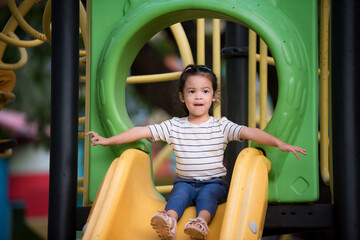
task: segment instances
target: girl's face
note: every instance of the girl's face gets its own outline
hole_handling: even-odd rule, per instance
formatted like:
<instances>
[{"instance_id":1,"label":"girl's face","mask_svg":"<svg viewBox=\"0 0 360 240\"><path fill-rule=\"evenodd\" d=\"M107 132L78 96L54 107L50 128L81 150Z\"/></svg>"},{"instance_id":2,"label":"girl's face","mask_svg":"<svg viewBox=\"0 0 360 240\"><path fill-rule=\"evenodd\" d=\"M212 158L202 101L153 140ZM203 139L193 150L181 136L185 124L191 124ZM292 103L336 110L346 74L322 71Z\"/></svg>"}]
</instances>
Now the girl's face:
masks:
<instances>
[{"instance_id":1,"label":"girl's face","mask_svg":"<svg viewBox=\"0 0 360 240\"><path fill-rule=\"evenodd\" d=\"M194 75L187 78L185 83L183 91L179 93L180 100L184 103L189 111L189 116L188 120L196 123L200 123L209 120L209 110L213 102L216 101L217 93L213 91L212 83L207 77L200 75Z\"/></svg>"}]
</instances>

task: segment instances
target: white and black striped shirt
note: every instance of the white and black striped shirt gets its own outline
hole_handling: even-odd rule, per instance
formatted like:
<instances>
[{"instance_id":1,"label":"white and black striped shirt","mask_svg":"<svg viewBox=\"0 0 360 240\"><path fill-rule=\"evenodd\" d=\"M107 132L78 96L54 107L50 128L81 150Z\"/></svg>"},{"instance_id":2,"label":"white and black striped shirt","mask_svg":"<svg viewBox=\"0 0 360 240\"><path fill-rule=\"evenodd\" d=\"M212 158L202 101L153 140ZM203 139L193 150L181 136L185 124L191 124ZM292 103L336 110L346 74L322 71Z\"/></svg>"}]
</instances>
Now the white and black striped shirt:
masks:
<instances>
[{"instance_id":1,"label":"white and black striped shirt","mask_svg":"<svg viewBox=\"0 0 360 240\"><path fill-rule=\"evenodd\" d=\"M204 123L198 125L189 123L187 117L181 118L175 117L159 124L149 125L153 141L165 141L172 146L176 157L176 172L179 177L187 179L206 180L226 175L226 169L223 164L223 158L224 152L229 141L240 141L240 132L244 126L233 123L224 117L220 119L212 117Z\"/></svg>"}]
</instances>

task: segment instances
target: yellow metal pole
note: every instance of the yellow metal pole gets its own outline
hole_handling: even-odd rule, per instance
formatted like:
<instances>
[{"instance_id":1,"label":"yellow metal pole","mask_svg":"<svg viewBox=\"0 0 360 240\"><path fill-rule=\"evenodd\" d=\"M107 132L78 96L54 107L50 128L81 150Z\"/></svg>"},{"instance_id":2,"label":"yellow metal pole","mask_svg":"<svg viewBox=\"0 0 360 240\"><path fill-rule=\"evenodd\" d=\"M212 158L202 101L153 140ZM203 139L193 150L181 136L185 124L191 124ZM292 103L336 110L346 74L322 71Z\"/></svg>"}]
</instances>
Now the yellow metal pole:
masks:
<instances>
[{"instance_id":1,"label":"yellow metal pole","mask_svg":"<svg viewBox=\"0 0 360 240\"><path fill-rule=\"evenodd\" d=\"M169 73L157 74L148 75L132 76L127 78L127 83L130 84L143 83L160 82L174 80L179 79L181 72L173 72Z\"/></svg>"},{"instance_id":2,"label":"yellow metal pole","mask_svg":"<svg viewBox=\"0 0 360 240\"><path fill-rule=\"evenodd\" d=\"M197 61L196 61L198 65L205 65L205 19L197 19Z\"/></svg>"},{"instance_id":3,"label":"yellow metal pole","mask_svg":"<svg viewBox=\"0 0 360 240\"><path fill-rule=\"evenodd\" d=\"M268 51L266 43L261 39L260 40L260 129L264 129L267 124L267 66L268 68L267 61L267 57Z\"/></svg>"},{"instance_id":4,"label":"yellow metal pole","mask_svg":"<svg viewBox=\"0 0 360 240\"><path fill-rule=\"evenodd\" d=\"M187 38L186 34L181 24L182 23L176 23L178 24L171 25L170 28L173 34L178 47L183 64L183 66L188 66L186 65L191 64L194 62L191 50L190 45Z\"/></svg>"},{"instance_id":5,"label":"yellow metal pole","mask_svg":"<svg viewBox=\"0 0 360 240\"><path fill-rule=\"evenodd\" d=\"M8 0L8 5L10 12L11 10L12 15L16 20L19 25L25 32L31 36L36 39L39 39L43 41L46 41L46 36L42 33L39 32L34 29L27 23L23 17L22 13L19 10L16 5L15 0ZM36 0L32 0L32 4L34 4Z\"/></svg>"},{"instance_id":6,"label":"yellow metal pole","mask_svg":"<svg viewBox=\"0 0 360 240\"><path fill-rule=\"evenodd\" d=\"M0 58L0 69L13 70L19 69L25 66L28 60L28 57L26 49L22 47L17 47L20 54L20 59L18 62L14 63L2 63ZM9 32L8 35L13 39L18 40L18 38L15 34L14 32Z\"/></svg>"},{"instance_id":7,"label":"yellow metal pole","mask_svg":"<svg viewBox=\"0 0 360 240\"><path fill-rule=\"evenodd\" d=\"M86 83L86 76L80 76L79 78L79 82Z\"/></svg>"},{"instance_id":8,"label":"yellow metal pole","mask_svg":"<svg viewBox=\"0 0 360 240\"><path fill-rule=\"evenodd\" d=\"M334 199L333 194L334 190L333 175L333 149L332 145L333 137L333 133L332 128L333 130L332 118L330 117L329 120L329 172L330 177L329 182L332 199L331 198L332 203L334 203ZM328 82L329 86L329 92L328 90L329 95L329 99L332 99L332 75L330 70L329 74L329 78ZM332 66L332 59L331 50L330 52L329 50L328 55L329 66ZM332 22L331 18L331 14L329 14L329 36L331 36L331 22ZM329 111L329 116L331 116L332 116L332 103L330 100L328 109ZM332 43L331 42L331 38L329 38L328 44L331 48ZM329 1L330 11L331 13L331 0L327 0Z\"/></svg>"},{"instance_id":9,"label":"yellow metal pole","mask_svg":"<svg viewBox=\"0 0 360 240\"><path fill-rule=\"evenodd\" d=\"M7 44L9 44L20 47L32 47L37 46L43 43L43 41L37 39L33 40L26 41L15 39L11 37L7 36L10 32L15 32L13 31L17 28L18 24L16 20L13 16L11 16L6 25L0 34L0 63L3 56ZM31 9L35 3L35 1L31 0L26 0L21 3L21 4L18 9L20 13L24 16Z\"/></svg>"},{"instance_id":10,"label":"yellow metal pole","mask_svg":"<svg viewBox=\"0 0 360 240\"><path fill-rule=\"evenodd\" d=\"M79 117L78 121L78 125L84 125L85 123L85 119L87 118L83 117Z\"/></svg>"},{"instance_id":11,"label":"yellow metal pole","mask_svg":"<svg viewBox=\"0 0 360 240\"><path fill-rule=\"evenodd\" d=\"M178 23L171 26L170 27L176 41L181 57L184 66L187 66L189 64L193 64L194 62L193 57L191 51L190 45L181 24L179 23ZM172 72L170 73L157 74L147 75L135 76L131 76L127 78L127 84L145 83L158 82L176 80L180 78L181 72Z\"/></svg>"},{"instance_id":12,"label":"yellow metal pole","mask_svg":"<svg viewBox=\"0 0 360 240\"><path fill-rule=\"evenodd\" d=\"M43 27L44 33L48 42L51 42L51 28L50 24L51 18L51 1L47 1L46 5L44 10L42 23Z\"/></svg>"},{"instance_id":13,"label":"yellow metal pole","mask_svg":"<svg viewBox=\"0 0 360 240\"><path fill-rule=\"evenodd\" d=\"M85 57L84 63L85 62L86 64L86 50L81 50L80 48L79 52L79 56L81 57ZM85 48L87 48L86 46Z\"/></svg>"},{"instance_id":14,"label":"yellow metal pole","mask_svg":"<svg viewBox=\"0 0 360 240\"><path fill-rule=\"evenodd\" d=\"M328 14L329 8L329 0L321 0L320 25L320 166L322 179L325 184L329 185L330 180L329 167L329 134L328 129L329 125L329 115L328 108L329 98L328 94L329 90L328 80L329 76L328 59L328 45L329 23L329 18Z\"/></svg>"},{"instance_id":15,"label":"yellow metal pole","mask_svg":"<svg viewBox=\"0 0 360 240\"><path fill-rule=\"evenodd\" d=\"M78 120L78 125L81 126L79 125L84 125L86 120L86 119L85 115L84 117L79 117ZM85 138L85 132L78 132L78 138Z\"/></svg>"},{"instance_id":16,"label":"yellow metal pole","mask_svg":"<svg viewBox=\"0 0 360 240\"><path fill-rule=\"evenodd\" d=\"M273 58L271 57L267 57L266 60L268 65L272 65L275 66L275 62ZM260 54L256 54L256 61L259 62L260 60Z\"/></svg>"},{"instance_id":17,"label":"yellow metal pole","mask_svg":"<svg viewBox=\"0 0 360 240\"><path fill-rule=\"evenodd\" d=\"M257 36L255 32L253 30L249 29L249 74L249 95L249 110L248 123L249 127L256 127L256 54Z\"/></svg>"},{"instance_id":18,"label":"yellow metal pole","mask_svg":"<svg viewBox=\"0 0 360 240\"><path fill-rule=\"evenodd\" d=\"M221 89L221 48L220 27L220 19L213 19L213 71L216 75L218 79L218 89ZM214 116L220 118L221 116L221 105L220 103L215 105L214 110ZM221 99L220 92L218 92L218 96L220 100Z\"/></svg>"},{"instance_id":19,"label":"yellow metal pole","mask_svg":"<svg viewBox=\"0 0 360 240\"><path fill-rule=\"evenodd\" d=\"M28 48L29 47L35 47L40 45L44 43L43 41L38 39L32 40L21 40L13 38L10 37L2 32L0 32L0 41L2 41L4 45L5 44L9 44L15 46ZM3 49L3 45L0 45L0 50L5 49L4 47ZM8 34L11 32L7 33ZM1 54L3 54L2 52Z\"/></svg>"}]
</instances>

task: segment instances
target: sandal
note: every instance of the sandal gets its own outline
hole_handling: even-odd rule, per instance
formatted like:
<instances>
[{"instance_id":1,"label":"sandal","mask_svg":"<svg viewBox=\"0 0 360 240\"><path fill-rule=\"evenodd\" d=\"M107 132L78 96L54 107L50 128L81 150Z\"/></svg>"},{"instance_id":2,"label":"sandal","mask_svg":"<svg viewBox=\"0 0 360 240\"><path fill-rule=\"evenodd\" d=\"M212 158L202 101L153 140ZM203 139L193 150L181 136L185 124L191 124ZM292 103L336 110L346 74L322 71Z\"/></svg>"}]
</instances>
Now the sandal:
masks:
<instances>
[{"instance_id":1,"label":"sandal","mask_svg":"<svg viewBox=\"0 0 360 240\"><path fill-rule=\"evenodd\" d=\"M156 214L152 217L151 222L153 229L155 229L157 233L161 240L175 240L176 238L176 234L175 230L177 226L177 221L173 218L166 214L166 211L157 211L160 212Z\"/></svg>"},{"instance_id":2,"label":"sandal","mask_svg":"<svg viewBox=\"0 0 360 240\"><path fill-rule=\"evenodd\" d=\"M206 239L206 238L210 230L209 229L206 223L203 219L198 217L199 218L194 219L190 219L190 223L189 221L185 226L184 232L191 237L191 239L207 240Z\"/></svg>"}]
</instances>

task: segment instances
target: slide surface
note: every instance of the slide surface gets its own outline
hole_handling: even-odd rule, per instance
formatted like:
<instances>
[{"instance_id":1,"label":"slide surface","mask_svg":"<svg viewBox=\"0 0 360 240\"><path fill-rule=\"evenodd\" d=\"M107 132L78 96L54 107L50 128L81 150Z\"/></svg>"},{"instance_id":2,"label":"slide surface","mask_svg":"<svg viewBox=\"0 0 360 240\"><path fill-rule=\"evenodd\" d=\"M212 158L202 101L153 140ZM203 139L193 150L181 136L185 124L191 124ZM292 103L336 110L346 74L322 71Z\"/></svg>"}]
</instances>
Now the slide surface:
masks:
<instances>
[{"instance_id":1,"label":"slide surface","mask_svg":"<svg viewBox=\"0 0 360 240\"><path fill-rule=\"evenodd\" d=\"M155 189L153 183L151 175L151 161L149 155L139 150L131 149L126 151L118 158L114 160L105 177L93 205L88 221L88 225L82 239L159 239L150 224L151 217L159 210L163 210L166 202ZM258 150L249 147L240 153L235 166L227 203L220 205L213 220L209 225L210 231L207 239L227 239L260 239L263 227L267 205L268 172L270 168L270 163ZM177 239L185 240L190 239L183 231L185 225L191 218L195 218L195 207L188 207L185 212L177 227Z\"/></svg>"}]
</instances>

